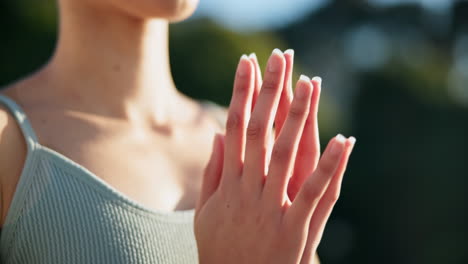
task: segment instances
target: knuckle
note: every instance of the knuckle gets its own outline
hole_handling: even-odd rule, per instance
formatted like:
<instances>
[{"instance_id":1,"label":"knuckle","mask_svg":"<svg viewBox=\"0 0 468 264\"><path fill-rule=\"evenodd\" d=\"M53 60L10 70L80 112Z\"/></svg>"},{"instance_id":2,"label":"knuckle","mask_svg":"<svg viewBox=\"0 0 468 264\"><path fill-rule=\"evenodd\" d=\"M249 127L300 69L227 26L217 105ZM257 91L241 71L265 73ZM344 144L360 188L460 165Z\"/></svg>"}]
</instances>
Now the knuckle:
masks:
<instances>
[{"instance_id":1,"label":"knuckle","mask_svg":"<svg viewBox=\"0 0 468 264\"><path fill-rule=\"evenodd\" d=\"M263 90L268 93L272 93L276 91L278 86L278 83L276 81L269 79L265 79L263 83L262 90Z\"/></svg>"},{"instance_id":2,"label":"knuckle","mask_svg":"<svg viewBox=\"0 0 468 264\"><path fill-rule=\"evenodd\" d=\"M294 104L290 107L289 112L289 114L288 112L290 118L297 120L299 120L303 118L306 114L306 110L302 107L300 105Z\"/></svg>"},{"instance_id":3,"label":"knuckle","mask_svg":"<svg viewBox=\"0 0 468 264\"><path fill-rule=\"evenodd\" d=\"M288 156L291 149L292 148L285 146L278 145L274 147L272 151L271 158L273 160L276 162L280 162L285 161L288 157Z\"/></svg>"},{"instance_id":4,"label":"knuckle","mask_svg":"<svg viewBox=\"0 0 468 264\"><path fill-rule=\"evenodd\" d=\"M321 195L321 192L318 186L313 185L310 181L308 181L304 183L304 195L303 197L306 203L308 203L315 202L319 200Z\"/></svg>"},{"instance_id":5,"label":"knuckle","mask_svg":"<svg viewBox=\"0 0 468 264\"><path fill-rule=\"evenodd\" d=\"M262 128L261 122L257 119L251 119L248 126L247 131L247 139L250 140L255 140L259 139L263 129Z\"/></svg>"},{"instance_id":6,"label":"knuckle","mask_svg":"<svg viewBox=\"0 0 468 264\"><path fill-rule=\"evenodd\" d=\"M235 114L234 112L229 114L226 124L226 132L229 133L237 130L240 128L241 120L240 116L236 113Z\"/></svg>"},{"instance_id":7,"label":"knuckle","mask_svg":"<svg viewBox=\"0 0 468 264\"><path fill-rule=\"evenodd\" d=\"M323 177L325 177L329 176L334 172L335 164L332 160L326 159L321 161L318 166L318 174Z\"/></svg>"},{"instance_id":8,"label":"knuckle","mask_svg":"<svg viewBox=\"0 0 468 264\"><path fill-rule=\"evenodd\" d=\"M237 81L235 89L235 93L242 95L246 93L249 89L249 82L247 82L247 77L243 76L242 77L238 77L239 79Z\"/></svg>"}]
</instances>

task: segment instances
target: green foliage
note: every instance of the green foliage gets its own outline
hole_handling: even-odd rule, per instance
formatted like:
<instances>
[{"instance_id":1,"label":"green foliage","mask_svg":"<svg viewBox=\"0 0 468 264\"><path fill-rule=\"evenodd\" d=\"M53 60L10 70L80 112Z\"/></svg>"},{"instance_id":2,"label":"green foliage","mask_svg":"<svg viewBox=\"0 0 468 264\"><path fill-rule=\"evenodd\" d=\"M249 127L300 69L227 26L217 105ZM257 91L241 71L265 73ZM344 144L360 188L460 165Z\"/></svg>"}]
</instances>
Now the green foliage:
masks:
<instances>
[{"instance_id":1,"label":"green foliage","mask_svg":"<svg viewBox=\"0 0 468 264\"><path fill-rule=\"evenodd\" d=\"M55 11L55 5L52 0L36 1L33 3L27 0L0 1L0 10L4 11L0 17L0 22L2 26L0 46L0 86L5 85L35 70L49 59L55 46L56 36L56 23L57 17Z\"/></svg>"},{"instance_id":2,"label":"green foliage","mask_svg":"<svg viewBox=\"0 0 468 264\"><path fill-rule=\"evenodd\" d=\"M16 0L14 1L9 1L9 6L10 4L12 10L16 11L18 18L26 25L31 28L31 30L38 32L47 33L55 33L55 30L58 18L57 13L57 9L56 0L45 0L37 1L33 5L30 0Z\"/></svg>"},{"instance_id":3,"label":"green foliage","mask_svg":"<svg viewBox=\"0 0 468 264\"><path fill-rule=\"evenodd\" d=\"M191 21L180 24L172 25L170 37L171 49L171 65L176 84L181 91L193 97L207 99L215 101L224 105L228 104L230 100L236 67L241 55L255 52L259 59L260 63L266 61L271 52L275 48L284 48L285 44L277 37L271 33L240 34L224 28L206 19Z\"/></svg>"}]
</instances>

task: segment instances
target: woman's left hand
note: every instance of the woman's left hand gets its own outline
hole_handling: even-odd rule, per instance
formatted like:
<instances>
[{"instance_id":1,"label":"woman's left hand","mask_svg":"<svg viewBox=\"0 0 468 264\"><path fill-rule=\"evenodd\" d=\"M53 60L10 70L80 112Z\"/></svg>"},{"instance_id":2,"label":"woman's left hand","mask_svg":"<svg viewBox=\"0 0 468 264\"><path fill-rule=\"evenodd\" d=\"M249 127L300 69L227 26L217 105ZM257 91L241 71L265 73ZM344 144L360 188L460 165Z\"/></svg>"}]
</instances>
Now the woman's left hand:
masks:
<instances>
[{"instance_id":1,"label":"woman's left hand","mask_svg":"<svg viewBox=\"0 0 468 264\"><path fill-rule=\"evenodd\" d=\"M318 164L320 157L320 143L317 118L319 102L321 91L321 78L317 77L311 80L313 87L312 101L311 101L309 113L301 138L297 153L294 169L288 185L288 195L291 201L293 201L301 188L307 177L314 172ZM282 93L275 119L275 131L271 138L271 142L270 146L272 146L280 132L286 119L289 109L293 99L292 82L294 55L293 50L288 50L284 53L286 60L286 69ZM325 194L318 206L317 211L313 214L330 215L332 206L331 208L326 201L335 201L341 191L331 187ZM262 85L262 80L260 67L255 54L251 54L249 57L254 64L256 69L255 79L256 87L253 100L253 106L255 105L256 97L259 93ZM318 259L313 257L312 249L319 245L307 245L302 257L301 264L316 263ZM311 220L310 229L315 229L321 225L325 225L326 222L317 223ZM320 240L315 237L308 237L308 244ZM329 186L339 186L339 184L332 184ZM333 179L333 181L341 181L341 179ZM314 219L320 219L323 217L311 218ZM316 234L321 237L323 234Z\"/></svg>"}]
</instances>

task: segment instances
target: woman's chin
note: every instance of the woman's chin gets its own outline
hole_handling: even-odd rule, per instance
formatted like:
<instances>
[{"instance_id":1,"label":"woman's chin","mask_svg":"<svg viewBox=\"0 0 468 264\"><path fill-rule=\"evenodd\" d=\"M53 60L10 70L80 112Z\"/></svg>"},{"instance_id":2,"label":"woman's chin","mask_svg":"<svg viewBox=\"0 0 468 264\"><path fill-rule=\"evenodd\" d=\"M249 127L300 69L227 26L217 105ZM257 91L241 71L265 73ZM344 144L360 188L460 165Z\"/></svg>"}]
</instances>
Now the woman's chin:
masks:
<instances>
[{"instance_id":1,"label":"woman's chin","mask_svg":"<svg viewBox=\"0 0 468 264\"><path fill-rule=\"evenodd\" d=\"M161 18L166 19L173 22L181 21L191 16L194 12L198 4L199 0L136 0L132 1L124 0L109 0L112 1L123 9L135 16L142 18Z\"/></svg>"},{"instance_id":2,"label":"woman's chin","mask_svg":"<svg viewBox=\"0 0 468 264\"><path fill-rule=\"evenodd\" d=\"M176 22L184 20L191 16L195 11L198 5L199 1L200 0L176 0L173 2L177 2L179 4L172 10L172 14L171 16L167 16L167 19L171 21L172 22Z\"/></svg>"}]
</instances>

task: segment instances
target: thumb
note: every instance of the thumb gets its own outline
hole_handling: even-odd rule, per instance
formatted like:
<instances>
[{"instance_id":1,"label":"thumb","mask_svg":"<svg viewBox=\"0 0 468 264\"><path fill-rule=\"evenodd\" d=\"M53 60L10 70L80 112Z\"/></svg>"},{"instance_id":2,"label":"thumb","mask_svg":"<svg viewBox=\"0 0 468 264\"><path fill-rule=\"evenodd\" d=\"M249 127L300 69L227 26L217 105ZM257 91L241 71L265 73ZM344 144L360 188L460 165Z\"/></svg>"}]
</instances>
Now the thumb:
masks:
<instances>
[{"instance_id":1,"label":"thumb","mask_svg":"<svg viewBox=\"0 0 468 264\"><path fill-rule=\"evenodd\" d=\"M217 189L219 184L222 172L223 167L224 153L224 136L217 133L214 138L213 147L210 159L205 169L202 184L200 195L197 204L195 212L197 214L207 201Z\"/></svg>"}]
</instances>

